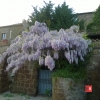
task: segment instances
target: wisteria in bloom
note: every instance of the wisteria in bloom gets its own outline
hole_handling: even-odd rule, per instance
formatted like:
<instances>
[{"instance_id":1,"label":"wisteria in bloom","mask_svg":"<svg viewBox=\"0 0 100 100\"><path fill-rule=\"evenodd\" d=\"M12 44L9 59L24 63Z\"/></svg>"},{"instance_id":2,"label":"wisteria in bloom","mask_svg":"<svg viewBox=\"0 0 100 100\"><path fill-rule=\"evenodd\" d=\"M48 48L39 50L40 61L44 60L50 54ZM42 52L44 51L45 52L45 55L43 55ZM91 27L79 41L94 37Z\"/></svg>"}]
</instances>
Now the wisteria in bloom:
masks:
<instances>
[{"instance_id":1,"label":"wisteria in bloom","mask_svg":"<svg viewBox=\"0 0 100 100\"><path fill-rule=\"evenodd\" d=\"M44 65L44 58L43 57L39 57L39 65Z\"/></svg>"},{"instance_id":2,"label":"wisteria in bloom","mask_svg":"<svg viewBox=\"0 0 100 100\"><path fill-rule=\"evenodd\" d=\"M59 57L59 56L58 52L54 52L54 59L58 59Z\"/></svg>"},{"instance_id":3,"label":"wisteria in bloom","mask_svg":"<svg viewBox=\"0 0 100 100\"><path fill-rule=\"evenodd\" d=\"M45 61L45 66L49 66L47 67L51 70L53 70L53 69L55 66L55 62L51 56L49 55L50 56L46 56Z\"/></svg>"},{"instance_id":4,"label":"wisteria in bloom","mask_svg":"<svg viewBox=\"0 0 100 100\"><path fill-rule=\"evenodd\" d=\"M23 31L21 35L17 36L14 40L12 40L11 44L4 53L0 55L0 63L2 63L6 57L8 57L7 60L8 66L6 67L6 71L10 71L8 70L13 69L12 72L13 74L17 72L17 70L19 70L28 59L29 62L34 61L32 62L38 61L38 62L40 66L43 65L47 66L50 70L53 70L55 66L55 60L59 59L60 57L59 53L62 49L64 52L62 52L67 62L68 61L71 65L71 63L75 63L78 64L78 60L80 59L80 60L84 61L84 56L93 49L89 48L89 45L91 45L91 40L85 40L79 32L78 34L79 28L78 26L73 26L67 30L61 29L58 31L54 30L50 31L49 30L45 23L41 23L37 21L36 21L34 25L30 27L30 31L28 32Z\"/></svg>"}]
</instances>

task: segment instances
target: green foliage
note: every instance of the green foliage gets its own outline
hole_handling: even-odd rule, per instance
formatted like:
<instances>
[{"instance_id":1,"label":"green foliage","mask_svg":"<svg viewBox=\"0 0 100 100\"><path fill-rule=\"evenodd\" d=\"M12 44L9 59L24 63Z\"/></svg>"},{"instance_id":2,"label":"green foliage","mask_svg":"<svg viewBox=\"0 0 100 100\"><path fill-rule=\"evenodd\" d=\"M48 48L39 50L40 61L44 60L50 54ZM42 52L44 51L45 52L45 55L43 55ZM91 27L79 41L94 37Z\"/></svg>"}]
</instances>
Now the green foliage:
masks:
<instances>
[{"instance_id":1,"label":"green foliage","mask_svg":"<svg viewBox=\"0 0 100 100\"><path fill-rule=\"evenodd\" d=\"M100 31L100 6L99 6L94 14L94 17L92 22L87 25L87 32L90 33L99 33Z\"/></svg>"},{"instance_id":2,"label":"green foliage","mask_svg":"<svg viewBox=\"0 0 100 100\"><path fill-rule=\"evenodd\" d=\"M100 32L98 30L98 26L97 28L96 23L92 22L88 24L86 29L89 34L93 34L92 33L94 34Z\"/></svg>"},{"instance_id":3,"label":"green foliage","mask_svg":"<svg viewBox=\"0 0 100 100\"><path fill-rule=\"evenodd\" d=\"M30 26L33 25L34 25L35 21L44 22L46 23L49 28L49 29L53 30L57 29L58 30L61 28L66 29L75 24L76 25L78 25L77 15L73 13L73 9L68 7L68 4L67 6L65 2L64 1L62 5L58 5L57 7L53 8L54 5L50 0L49 3L46 3L44 0L44 5L43 7L38 9L36 5L36 7L33 7L34 12L33 12L31 16L29 16L29 20L28 21ZM81 26L83 25L81 23L83 22L78 22L82 25Z\"/></svg>"},{"instance_id":4,"label":"green foliage","mask_svg":"<svg viewBox=\"0 0 100 100\"><path fill-rule=\"evenodd\" d=\"M53 73L52 76L54 77L58 77L71 78L75 80L79 80L84 79L87 77L86 71L86 67L89 61L89 57L90 58L92 53L90 53L86 56L85 57L85 61L84 62L79 60L79 63L78 64L74 64L73 62L73 64L69 64L66 60L66 59L61 60L58 62L56 62L56 66L60 66L59 65L62 67L58 67Z\"/></svg>"},{"instance_id":5,"label":"green foliage","mask_svg":"<svg viewBox=\"0 0 100 100\"><path fill-rule=\"evenodd\" d=\"M44 0L44 4L46 4L41 8L39 8L39 11L37 6L35 7L33 7L34 12L33 12L31 16L29 16L29 20L28 21L30 26L33 25L34 25L35 21L44 22L46 23L49 28L51 24L52 15L53 11L53 5L54 5L50 0L49 3L46 3Z\"/></svg>"},{"instance_id":6,"label":"green foliage","mask_svg":"<svg viewBox=\"0 0 100 100\"><path fill-rule=\"evenodd\" d=\"M59 4L56 8L55 6L55 10L53 14L52 25L52 29L56 29L59 30L61 28L66 29L67 28L71 28L69 27L77 23L76 15L73 13L73 9L68 7L68 5L66 5L66 2L62 2L64 3L60 6Z\"/></svg>"},{"instance_id":7,"label":"green foliage","mask_svg":"<svg viewBox=\"0 0 100 100\"><path fill-rule=\"evenodd\" d=\"M47 96L51 96L51 90L47 89L46 89L45 93Z\"/></svg>"},{"instance_id":8,"label":"green foliage","mask_svg":"<svg viewBox=\"0 0 100 100\"><path fill-rule=\"evenodd\" d=\"M29 20L28 21L30 26L34 24L36 20L37 20L41 21L40 14L40 13L37 8L37 6L32 8L34 9L34 13L31 14L33 15L29 16Z\"/></svg>"},{"instance_id":9,"label":"green foliage","mask_svg":"<svg viewBox=\"0 0 100 100\"><path fill-rule=\"evenodd\" d=\"M2 96L6 97L14 97L14 95L9 93L7 93Z\"/></svg>"},{"instance_id":10,"label":"green foliage","mask_svg":"<svg viewBox=\"0 0 100 100\"><path fill-rule=\"evenodd\" d=\"M83 31L85 27L84 28L85 21L84 20L80 20L79 22L78 20L79 27L80 29L78 30Z\"/></svg>"},{"instance_id":11,"label":"green foliage","mask_svg":"<svg viewBox=\"0 0 100 100\"><path fill-rule=\"evenodd\" d=\"M25 96L27 94L25 93L21 93L17 95Z\"/></svg>"},{"instance_id":12,"label":"green foliage","mask_svg":"<svg viewBox=\"0 0 100 100\"><path fill-rule=\"evenodd\" d=\"M94 15L93 21L98 25L100 26L100 4L96 11Z\"/></svg>"},{"instance_id":13,"label":"green foliage","mask_svg":"<svg viewBox=\"0 0 100 100\"><path fill-rule=\"evenodd\" d=\"M85 34L84 32L83 37L84 39L88 39L86 32Z\"/></svg>"}]
</instances>

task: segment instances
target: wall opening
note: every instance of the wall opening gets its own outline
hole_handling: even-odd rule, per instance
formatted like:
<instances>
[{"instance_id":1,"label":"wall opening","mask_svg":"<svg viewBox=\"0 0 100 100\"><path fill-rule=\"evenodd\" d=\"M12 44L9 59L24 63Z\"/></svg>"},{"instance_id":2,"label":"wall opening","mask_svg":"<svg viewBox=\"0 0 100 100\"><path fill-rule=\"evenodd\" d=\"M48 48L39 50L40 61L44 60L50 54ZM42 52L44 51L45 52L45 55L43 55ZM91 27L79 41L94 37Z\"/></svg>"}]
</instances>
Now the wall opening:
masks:
<instances>
[{"instance_id":1,"label":"wall opening","mask_svg":"<svg viewBox=\"0 0 100 100\"><path fill-rule=\"evenodd\" d=\"M52 79L51 75L52 71L51 71L45 66L41 66L41 69L39 70L38 83L38 94L47 95L49 95L49 97L52 93Z\"/></svg>"}]
</instances>

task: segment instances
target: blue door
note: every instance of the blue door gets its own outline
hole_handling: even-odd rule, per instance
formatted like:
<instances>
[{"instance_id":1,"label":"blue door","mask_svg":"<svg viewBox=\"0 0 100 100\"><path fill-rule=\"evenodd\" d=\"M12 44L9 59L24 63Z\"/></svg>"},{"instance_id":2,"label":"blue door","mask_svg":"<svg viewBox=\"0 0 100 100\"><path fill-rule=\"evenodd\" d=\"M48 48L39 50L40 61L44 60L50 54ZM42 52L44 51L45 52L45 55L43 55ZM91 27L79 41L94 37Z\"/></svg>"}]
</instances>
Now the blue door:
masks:
<instances>
[{"instance_id":1,"label":"blue door","mask_svg":"<svg viewBox=\"0 0 100 100\"><path fill-rule=\"evenodd\" d=\"M52 82L51 75L51 71L47 70L39 70L39 74L38 83L38 94L46 94L48 92L49 93L50 92L51 94L52 88Z\"/></svg>"}]
</instances>

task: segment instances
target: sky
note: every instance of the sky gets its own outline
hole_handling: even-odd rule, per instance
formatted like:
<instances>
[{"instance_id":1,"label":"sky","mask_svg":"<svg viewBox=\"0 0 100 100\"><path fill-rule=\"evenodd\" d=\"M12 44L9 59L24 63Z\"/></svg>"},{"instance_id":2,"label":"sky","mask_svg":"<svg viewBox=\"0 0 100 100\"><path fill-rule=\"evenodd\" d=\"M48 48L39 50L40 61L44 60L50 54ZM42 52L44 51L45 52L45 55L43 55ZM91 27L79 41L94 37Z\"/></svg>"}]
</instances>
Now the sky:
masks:
<instances>
[{"instance_id":1,"label":"sky","mask_svg":"<svg viewBox=\"0 0 100 100\"><path fill-rule=\"evenodd\" d=\"M34 6L42 7L44 5L43 1L44 0L4 0L0 0L0 26L12 25L13 24L22 23L22 22L23 19L27 20L33 11L33 10L32 6L36 7ZM100 0L90 1L92 0L51 0L55 5L56 7L58 4L62 4L65 1L67 5L69 5L70 8L73 8L74 12L76 13L91 12L96 10L100 4ZM44 1L49 2L49 0L45 0Z\"/></svg>"}]
</instances>

